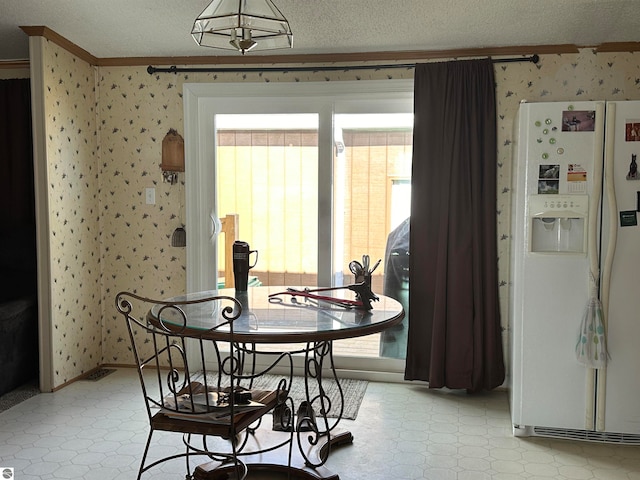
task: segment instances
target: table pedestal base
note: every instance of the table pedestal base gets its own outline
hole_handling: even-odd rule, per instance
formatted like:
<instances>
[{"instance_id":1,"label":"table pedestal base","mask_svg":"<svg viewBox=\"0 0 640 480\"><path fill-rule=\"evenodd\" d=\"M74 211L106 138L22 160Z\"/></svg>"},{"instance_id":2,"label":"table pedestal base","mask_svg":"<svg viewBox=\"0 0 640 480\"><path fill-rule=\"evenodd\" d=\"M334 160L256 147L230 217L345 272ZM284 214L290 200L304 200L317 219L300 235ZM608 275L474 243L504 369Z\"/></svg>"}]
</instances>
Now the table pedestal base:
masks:
<instances>
[{"instance_id":1,"label":"table pedestal base","mask_svg":"<svg viewBox=\"0 0 640 480\"><path fill-rule=\"evenodd\" d=\"M322 466L315 468L307 466L305 459L299 449L294 433L294 443L292 450L291 466L288 465L288 459L289 447L285 446L273 451L240 456L250 472L279 472L286 473L290 471L297 478L305 480L339 480L339 475ZM327 456L327 452L335 447L353 442L353 435L347 431L339 431L331 434L330 438L325 437L316 445L310 445L307 439L310 432L301 432L302 447L311 462L318 463ZM193 480L214 480L227 479L229 474L233 472L234 468L232 464L226 465L221 467L219 462L212 461L198 466L194 471ZM256 431L256 436L260 437L260 444L275 444L284 440L290 433L269 431Z\"/></svg>"}]
</instances>

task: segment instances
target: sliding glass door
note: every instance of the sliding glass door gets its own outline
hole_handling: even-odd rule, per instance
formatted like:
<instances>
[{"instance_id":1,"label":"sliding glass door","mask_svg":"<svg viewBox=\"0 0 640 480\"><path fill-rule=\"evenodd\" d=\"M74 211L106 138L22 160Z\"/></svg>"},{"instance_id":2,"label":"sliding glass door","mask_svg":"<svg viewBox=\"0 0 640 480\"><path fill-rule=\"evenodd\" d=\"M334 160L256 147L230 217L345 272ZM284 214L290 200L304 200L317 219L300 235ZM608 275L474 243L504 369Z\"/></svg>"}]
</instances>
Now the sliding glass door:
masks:
<instances>
[{"instance_id":1,"label":"sliding glass door","mask_svg":"<svg viewBox=\"0 0 640 480\"><path fill-rule=\"evenodd\" d=\"M317 285L318 227L318 114L292 114L218 114L215 118L217 146L215 159L217 168L216 199L220 216L237 215L238 237L258 251L257 263L251 272L251 285ZM218 253L220 278L227 266L225 240L218 242Z\"/></svg>"},{"instance_id":2,"label":"sliding glass door","mask_svg":"<svg viewBox=\"0 0 640 480\"><path fill-rule=\"evenodd\" d=\"M258 251L258 262L250 274L253 285L342 286L355 281L348 268L349 262L370 255L372 265L381 260L374 273L373 290L377 293L388 293L385 279L391 259L390 234L402 226L409 213L412 125L412 86L410 82L338 82L318 84L212 85L185 85L185 126L187 157L187 276L189 291L208 289L224 284L225 257L224 238L218 236L218 217L237 216L238 237ZM371 358L378 362L374 369L388 370L394 359L402 363L406 346L406 325L386 334L335 343L335 353L348 369L371 368ZM406 288L406 278L395 283ZM400 289L391 296L402 295Z\"/></svg>"},{"instance_id":3,"label":"sliding glass door","mask_svg":"<svg viewBox=\"0 0 640 480\"><path fill-rule=\"evenodd\" d=\"M333 232L335 284L352 284L355 279L348 266L352 260L363 262L362 255L368 255L373 269L372 277L372 291L398 298L408 299L408 282L396 286L392 263L397 259L390 255L395 247L390 244L390 234L410 216L410 186L413 116L406 113L343 113L334 115L334 135L338 145L335 151L333 166L333 195L334 209ZM359 341L336 342L335 347L346 354L367 357L405 358L407 324L403 324L379 335L375 335ZM404 229L403 234L408 245L408 229Z\"/></svg>"}]
</instances>

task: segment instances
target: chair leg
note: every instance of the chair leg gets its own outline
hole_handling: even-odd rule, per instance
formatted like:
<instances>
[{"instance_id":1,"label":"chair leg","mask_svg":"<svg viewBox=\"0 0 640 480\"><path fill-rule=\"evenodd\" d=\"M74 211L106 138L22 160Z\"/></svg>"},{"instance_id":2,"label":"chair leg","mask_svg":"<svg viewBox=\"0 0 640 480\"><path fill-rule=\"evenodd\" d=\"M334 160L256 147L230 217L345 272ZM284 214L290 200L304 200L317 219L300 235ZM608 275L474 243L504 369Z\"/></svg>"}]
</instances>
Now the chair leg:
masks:
<instances>
[{"instance_id":1,"label":"chair leg","mask_svg":"<svg viewBox=\"0 0 640 480\"><path fill-rule=\"evenodd\" d=\"M191 434L187 434L186 449L186 454L185 458L186 462L186 473L185 480L192 480L192 476L191 472L190 463L189 446L191 441Z\"/></svg>"},{"instance_id":2,"label":"chair leg","mask_svg":"<svg viewBox=\"0 0 640 480\"><path fill-rule=\"evenodd\" d=\"M153 433L153 429L151 429L148 436L143 455L140 465L137 480L140 480L143 472L147 469L145 469L145 464L147 456L150 446L151 440Z\"/></svg>"},{"instance_id":3,"label":"chair leg","mask_svg":"<svg viewBox=\"0 0 640 480\"><path fill-rule=\"evenodd\" d=\"M248 474L248 468L244 462L240 461L236 455L232 460L234 464L235 477L234 480L245 480Z\"/></svg>"},{"instance_id":4,"label":"chair leg","mask_svg":"<svg viewBox=\"0 0 640 480\"><path fill-rule=\"evenodd\" d=\"M245 480L248 474L248 468L246 464L239 459L239 451L243 448L246 443L247 439L246 438L244 443L240 443L240 438L238 433L232 441L231 440L234 468L237 480ZM244 433L247 438L249 433L245 431Z\"/></svg>"}]
</instances>

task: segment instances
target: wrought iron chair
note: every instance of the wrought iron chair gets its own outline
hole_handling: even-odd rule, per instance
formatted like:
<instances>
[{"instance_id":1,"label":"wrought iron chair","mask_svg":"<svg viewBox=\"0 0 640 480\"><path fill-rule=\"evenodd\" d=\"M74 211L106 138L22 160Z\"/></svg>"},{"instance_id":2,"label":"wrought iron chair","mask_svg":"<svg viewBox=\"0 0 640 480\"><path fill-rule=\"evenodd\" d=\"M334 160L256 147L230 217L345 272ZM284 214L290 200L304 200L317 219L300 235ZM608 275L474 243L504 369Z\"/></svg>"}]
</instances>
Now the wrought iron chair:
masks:
<instances>
[{"instance_id":1,"label":"wrought iron chair","mask_svg":"<svg viewBox=\"0 0 640 480\"><path fill-rule=\"evenodd\" d=\"M252 350L234 341L234 324L242 315L242 306L234 297L214 296L181 301L158 301L121 291L116 297L116 308L125 318L149 420L150 429L137 477L139 480L144 472L166 461L182 457L186 457L186 480L193 479L190 459L198 456L208 462L214 461L238 480L247 477L247 468L241 457L257 451L243 452L248 440L259 426L263 416L275 407L286 405L293 369L291 365L288 381L284 376L275 390L257 390L251 388L256 377L270 370L287 355L280 355L261 373L256 373L255 358L249 372L245 372L246 354ZM185 451L153 460L147 460L155 431L176 432L182 434ZM193 329L188 323L190 310L210 308L213 327ZM285 446L291 449L293 433L289 439L279 444L268 446L267 451ZM134 307L144 315L138 319L133 313ZM289 354L288 361L292 366Z\"/></svg>"}]
</instances>

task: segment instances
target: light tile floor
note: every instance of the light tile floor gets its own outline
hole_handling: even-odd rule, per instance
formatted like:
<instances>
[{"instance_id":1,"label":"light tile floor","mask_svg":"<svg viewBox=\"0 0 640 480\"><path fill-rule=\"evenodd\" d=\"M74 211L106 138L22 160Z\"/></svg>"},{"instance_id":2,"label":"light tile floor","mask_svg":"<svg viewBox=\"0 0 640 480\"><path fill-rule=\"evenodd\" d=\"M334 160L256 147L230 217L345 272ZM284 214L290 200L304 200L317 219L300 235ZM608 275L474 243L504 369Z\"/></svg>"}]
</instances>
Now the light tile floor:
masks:
<instances>
[{"instance_id":1,"label":"light tile floor","mask_svg":"<svg viewBox=\"0 0 640 480\"><path fill-rule=\"evenodd\" d=\"M354 444L333 450L326 467L339 473L341 480L429 479L434 480L540 480L544 479L577 480L640 480L640 447L532 438L515 438L511 435L507 394L503 391L471 396L460 392L430 390L422 385L370 383L356 421L344 421L344 426L352 431L355 437ZM94 480L135 479L148 429L139 388L134 369L122 369L95 382L79 381L53 394L41 394L0 413L0 467L13 467L16 480L90 479ZM184 479L183 460L177 460L144 474L143 479ZM182 450L179 436L166 434L157 436L156 454ZM262 474L261 479L280 479L278 475Z\"/></svg>"}]
</instances>

